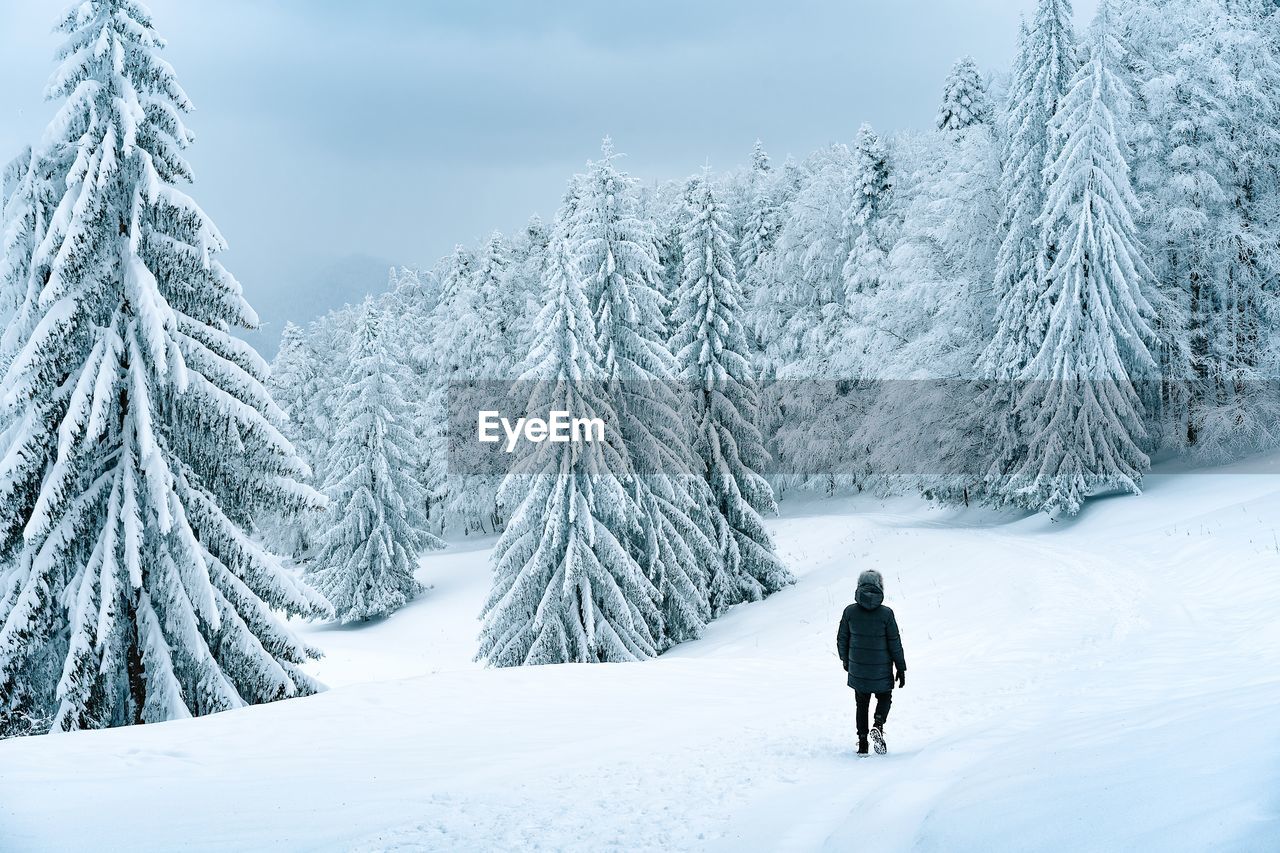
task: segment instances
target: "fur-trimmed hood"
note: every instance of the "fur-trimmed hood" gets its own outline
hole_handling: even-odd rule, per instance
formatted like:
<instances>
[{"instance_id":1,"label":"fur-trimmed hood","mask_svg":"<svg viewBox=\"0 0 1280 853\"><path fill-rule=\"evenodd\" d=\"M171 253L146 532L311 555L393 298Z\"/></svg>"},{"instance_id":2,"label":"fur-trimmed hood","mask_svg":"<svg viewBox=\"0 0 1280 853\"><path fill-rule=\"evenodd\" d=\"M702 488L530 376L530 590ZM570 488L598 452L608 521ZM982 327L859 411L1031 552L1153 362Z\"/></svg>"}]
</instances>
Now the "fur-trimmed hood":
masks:
<instances>
[{"instance_id":1,"label":"fur-trimmed hood","mask_svg":"<svg viewBox=\"0 0 1280 853\"><path fill-rule=\"evenodd\" d=\"M882 604L884 599L884 587L882 575L877 570L865 570L859 576L855 595L855 599L859 606L867 610L874 610Z\"/></svg>"}]
</instances>

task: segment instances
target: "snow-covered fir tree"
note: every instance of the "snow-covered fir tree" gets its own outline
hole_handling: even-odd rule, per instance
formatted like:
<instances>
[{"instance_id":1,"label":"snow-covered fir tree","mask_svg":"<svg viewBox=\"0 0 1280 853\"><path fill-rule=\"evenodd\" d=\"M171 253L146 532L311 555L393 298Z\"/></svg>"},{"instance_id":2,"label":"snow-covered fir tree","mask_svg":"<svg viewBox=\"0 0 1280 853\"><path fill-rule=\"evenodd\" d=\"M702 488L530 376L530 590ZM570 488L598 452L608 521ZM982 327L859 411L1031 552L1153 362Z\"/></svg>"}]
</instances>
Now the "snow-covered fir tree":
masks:
<instances>
[{"instance_id":1,"label":"snow-covered fir tree","mask_svg":"<svg viewBox=\"0 0 1280 853\"><path fill-rule=\"evenodd\" d=\"M551 235L551 229L536 213L529 220L515 242L504 285L510 290L509 302L512 316L509 320L510 349L513 354L513 365L518 363L531 351L535 332L534 326L544 301L541 286L542 272Z\"/></svg>"},{"instance_id":2,"label":"snow-covered fir tree","mask_svg":"<svg viewBox=\"0 0 1280 853\"><path fill-rule=\"evenodd\" d=\"M610 400L627 453L634 528L622 541L661 595L662 609L651 629L661 647L699 635L705 618L708 577L715 571L716 550L711 540L712 520L705 511L711 500L703 481L691 467L693 457L676 387L677 364L667 345L666 301L662 294L654 224L643 217L634 180L618 168L610 140L604 140L601 160L592 163L580 182L571 224L572 250L586 281Z\"/></svg>"},{"instance_id":3,"label":"snow-covered fir tree","mask_svg":"<svg viewBox=\"0 0 1280 853\"><path fill-rule=\"evenodd\" d=\"M752 154L752 164L748 186L749 192L745 215L741 224L741 234L736 253L737 267L743 292L744 306L752 304L756 288L762 285L768 265L768 256L773 250L777 240L781 213L774 199L774 177L767 154L761 141L757 139Z\"/></svg>"},{"instance_id":4,"label":"snow-covered fir tree","mask_svg":"<svg viewBox=\"0 0 1280 853\"><path fill-rule=\"evenodd\" d=\"M287 321L281 333L281 339L276 357L272 363L272 371L268 386L273 398L289 422L299 422L304 420L316 368L315 359L303 329Z\"/></svg>"},{"instance_id":5,"label":"snow-covered fir tree","mask_svg":"<svg viewBox=\"0 0 1280 853\"><path fill-rule=\"evenodd\" d=\"M1058 110L1077 67L1075 40L1071 22L1072 9L1069 0L1039 0L1035 18L1020 47L1009 94L1007 126L1012 134L1006 144L1002 189L1007 211L1001 228L1004 238L998 254L995 290L1002 297L996 335L984 358L995 376L1013 375L1019 372L1039 345L1044 312L1035 308L1040 302L1036 267L1044 265L1038 224L1047 196L1046 167L1057 158L1050 143L1049 124Z\"/></svg>"},{"instance_id":6,"label":"snow-covered fir tree","mask_svg":"<svg viewBox=\"0 0 1280 853\"><path fill-rule=\"evenodd\" d=\"M602 442L539 443L509 474L502 486L502 501L515 509L493 552L494 585L484 607L478 657L495 666L638 660L656 655L659 644L650 627L659 621L658 593L625 545L633 525L634 504L624 482L630 467L616 427L592 315L571 247L559 238L550 246L544 286L550 298L536 324L543 332L522 379L534 383L527 412L568 411L580 418L600 418L607 424Z\"/></svg>"},{"instance_id":7,"label":"snow-covered fir tree","mask_svg":"<svg viewBox=\"0 0 1280 853\"><path fill-rule=\"evenodd\" d=\"M323 484L328 476L325 467L329 448L338 429L335 405L340 390L343 386L347 369L346 354L360 306L348 304L327 314L308 326L306 341L315 363L311 400L305 415L306 427L299 430L305 436L303 442L312 470L312 484Z\"/></svg>"},{"instance_id":8,"label":"snow-covered fir tree","mask_svg":"<svg viewBox=\"0 0 1280 853\"><path fill-rule=\"evenodd\" d=\"M863 124L858 132L853 149L853 201L846 215L846 229L854 236L851 249L843 268L847 298L873 295L889 274L888 256L896 236L889 215L892 186L888 153L881 139L868 124Z\"/></svg>"},{"instance_id":9,"label":"snow-covered fir tree","mask_svg":"<svg viewBox=\"0 0 1280 853\"><path fill-rule=\"evenodd\" d=\"M844 296L843 267L853 246L845 217L853 203L852 157L847 146L838 143L811 156L804 167L792 165L784 180L797 179L803 183L791 200L777 243L768 286L758 291L755 318L757 332L767 348L767 359L779 376L810 377L826 374L827 346L835 329L841 325Z\"/></svg>"},{"instance_id":10,"label":"snow-covered fir tree","mask_svg":"<svg viewBox=\"0 0 1280 853\"><path fill-rule=\"evenodd\" d=\"M511 377L515 361L506 333L514 308L505 291L504 279L509 265L508 249L503 236L495 231L477 257L461 247L457 247L444 273L440 300L435 310L432 324L439 355L439 380L446 384L450 416L456 418L465 412L502 408L494 398L501 382ZM464 533L496 533L503 520L496 496L500 480L490 474L484 457L502 453L498 445L466 446L473 455L466 463L450 467L445 511ZM458 423L453 426L461 428L473 425Z\"/></svg>"},{"instance_id":11,"label":"snow-covered fir tree","mask_svg":"<svg viewBox=\"0 0 1280 853\"><path fill-rule=\"evenodd\" d=\"M667 315L663 320L669 320L670 311L674 304L674 295L678 289L682 267L680 252L680 234L686 202L684 181L664 181L656 188L649 201L648 212L655 225L656 242L661 275L661 293L666 301L665 308Z\"/></svg>"},{"instance_id":12,"label":"snow-covered fir tree","mask_svg":"<svg viewBox=\"0 0 1280 853\"><path fill-rule=\"evenodd\" d=\"M456 247L443 272L439 301L435 307L432 325L441 356L441 371L447 379L460 381L509 378L518 358L511 352L507 334L519 312L506 280L511 262L509 245L501 233L494 232L477 255L461 246Z\"/></svg>"},{"instance_id":13,"label":"snow-covered fir tree","mask_svg":"<svg viewBox=\"0 0 1280 853\"><path fill-rule=\"evenodd\" d=\"M776 210L772 201L773 172L769 157L761 140L757 139L752 149L751 164L745 179L744 195L739 238L735 255L740 274L754 266L762 255L771 247L776 237Z\"/></svg>"},{"instance_id":14,"label":"snow-covered fir tree","mask_svg":"<svg viewBox=\"0 0 1280 853\"><path fill-rule=\"evenodd\" d=\"M272 361L267 387L284 417L278 426L309 466L313 466L318 444L312 417L316 401L317 359L303 330L292 323L285 324L276 358ZM296 514L287 512L284 516L260 520L268 544L279 553L298 559L308 555L314 544L314 536L323 517L321 513Z\"/></svg>"},{"instance_id":15,"label":"snow-covered fir tree","mask_svg":"<svg viewBox=\"0 0 1280 853\"><path fill-rule=\"evenodd\" d=\"M440 280L435 271L400 267L392 271L392 287L387 297L380 302L384 310L383 333L393 358L408 371L402 392L412 407L419 452L414 462L414 475L425 490L425 512L432 530L442 530L444 522L443 504L447 493L447 431L448 427L447 408L448 387L439 377L440 354L434 335L433 314L440 297Z\"/></svg>"},{"instance_id":16,"label":"snow-covered fir tree","mask_svg":"<svg viewBox=\"0 0 1280 853\"><path fill-rule=\"evenodd\" d=\"M760 472L768 460L756 425L755 409L759 403L740 314L739 290L725 215L718 202L709 176L704 175L693 185L687 222L682 235L684 271L673 321L677 325L673 345L678 351L682 378L691 386L694 411L694 445L715 502L715 533L721 559L711 578L710 597L712 611L718 614L738 602L758 600L793 582L793 578L778 558L760 514L777 511L772 490Z\"/></svg>"},{"instance_id":17,"label":"snow-covered fir tree","mask_svg":"<svg viewBox=\"0 0 1280 853\"><path fill-rule=\"evenodd\" d=\"M992 381L975 416L978 422L993 432L992 464L985 480L995 502L1009 495L1006 479L1011 468L1025 457L1025 437L1016 413L1014 382L1041 347L1048 305L1044 298L1044 272L1053 260L1043 256L1039 221L1046 204L1046 167L1057 159L1050 143L1049 123L1057 112L1078 65L1069 0L1039 0L1034 21L1023 33L1011 80L1004 124L1010 135L1006 140L1001 185L1005 213L999 227L1003 239L997 255L994 289L999 300L993 334L978 363L978 375Z\"/></svg>"},{"instance_id":18,"label":"snow-covered fir tree","mask_svg":"<svg viewBox=\"0 0 1280 853\"><path fill-rule=\"evenodd\" d=\"M512 248L502 233L495 231L490 236L478 257L471 287L475 295L481 321L486 323L485 334L478 337L477 346L471 350L475 361L471 375L477 377L510 378L517 364L525 353L515 351L520 339L519 325L525 308L523 296L512 288L509 275L512 262Z\"/></svg>"},{"instance_id":19,"label":"snow-covered fir tree","mask_svg":"<svg viewBox=\"0 0 1280 853\"><path fill-rule=\"evenodd\" d=\"M966 56L956 61L944 85L943 96L936 121L937 129L947 131L957 131L981 124L991 124L992 112L987 94L987 86L973 58Z\"/></svg>"},{"instance_id":20,"label":"snow-covered fir tree","mask_svg":"<svg viewBox=\"0 0 1280 853\"><path fill-rule=\"evenodd\" d=\"M440 292L437 304L444 304L456 298L469 284L476 261L474 254L463 245L458 244L451 255L445 260L440 276Z\"/></svg>"},{"instance_id":21,"label":"snow-covered fir tree","mask_svg":"<svg viewBox=\"0 0 1280 853\"><path fill-rule=\"evenodd\" d=\"M1133 381L1156 374L1157 367L1148 347L1154 342L1152 323L1155 312L1147 296L1152 284L1133 217L1138 208L1116 120L1130 98L1112 69L1120 67L1122 56L1109 0L1102 0L1092 34L1088 62L1079 69L1050 126L1052 150L1060 152L1045 172L1049 180L1047 204L1041 222L1044 255L1053 261L1042 273L1048 317L1040 348L1019 377L1025 382L1018 402L1020 418L1029 425L1027 454L1012 474L1009 485L1018 502L1054 514L1076 514L1087 496L1114 488L1136 492L1149 460L1141 448L1145 435L1142 406Z\"/></svg>"},{"instance_id":22,"label":"snow-covered fir tree","mask_svg":"<svg viewBox=\"0 0 1280 853\"><path fill-rule=\"evenodd\" d=\"M252 519L263 513L322 506L323 498L298 482L307 468L275 426L281 414L262 385L268 369L261 359L227 330L257 324L238 284L216 258L226 243L211 222L179 186L192 178L182 151L192 142L181 116L192 107L165 59L149 13L135 0L89 0L68 11L58 27L67 37L47 94L64 100L40 151L62 191L31 259L30 303L20 308L37 318L4 375L4 407L17 426L5 432L0 479L6 511L0 535L6 589L0 592L0 709L7 728L21 715L62 731L174 719L314 692L318 687L299 667L317 653L294 638L273 611L309 617L332 613L324 598L282 570L247 534Z\"/></svg>"},{"instance_id":23,"label":"snow-covered fir tree","mask_svg":"<svg viewBox=\"0 0 1280 853\"><path fill-rule=\"evenodd\" d=\"M383 302L386 308L400 315L411 315L418 321L429 316L440 297L439 287L440 283L433 270L410 267L393 267L388 270L388 290Z\"/></svg>"},{"instance_id":24,"label":"snow-covered fir tree","mask_svg":"<svg viewBox=\"0 0 1280 853\"><path fill-rule=\"evenodd\" d=\"M370 298L365 300L347 354L348 371L336 404L338 432L328 453L326 490L331 504L322 545L305 575L328 598L343 623L382 617L402 607L421 590L414 573L419 555L428 548L443 548L443 543L427 531L424 488L415 478L414 464L419 452L413 424L413 408L402 394L410 376L394 359L380 330L385 320Z\"/></svg>"}]
</instances>

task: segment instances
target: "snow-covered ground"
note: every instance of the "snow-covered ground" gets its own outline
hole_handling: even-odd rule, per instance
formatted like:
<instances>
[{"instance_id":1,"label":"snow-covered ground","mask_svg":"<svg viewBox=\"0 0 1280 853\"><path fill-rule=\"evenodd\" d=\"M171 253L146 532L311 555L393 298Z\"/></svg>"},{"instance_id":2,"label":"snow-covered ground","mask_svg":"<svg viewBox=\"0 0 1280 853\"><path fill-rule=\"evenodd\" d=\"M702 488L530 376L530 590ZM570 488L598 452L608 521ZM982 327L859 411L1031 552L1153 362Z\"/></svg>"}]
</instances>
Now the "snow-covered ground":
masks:
<instances>
[{"instance_id":1,"label":"snow-covered ground","mask_svg":"<svg viewBox=\"0 0 1280 853\"><path fill-rule=\"evenodd\" d=\"M1280 850L1280 462L1263 475L1227 470L1150 477L1146 496L1095 501L1077 520L1063 523L936 510L910 499L790 502L771 528L800 583L766 602L739 608L711 626L705 638L645 664L486 670L472 661L477 615L487 587L487 543L464 544L425 559L421 576L434 589L390 620L355 630L309 625L304 633L329 653L313 670L334 688L319 696L194 720L126 729L0 742L0 850L493 850L528 849L889 850ZM889 757L854 758L852 697L834 653L835 626L859 569L884 571L906 646L910 673L887 726Z\"/></svg>"}]
</instances>

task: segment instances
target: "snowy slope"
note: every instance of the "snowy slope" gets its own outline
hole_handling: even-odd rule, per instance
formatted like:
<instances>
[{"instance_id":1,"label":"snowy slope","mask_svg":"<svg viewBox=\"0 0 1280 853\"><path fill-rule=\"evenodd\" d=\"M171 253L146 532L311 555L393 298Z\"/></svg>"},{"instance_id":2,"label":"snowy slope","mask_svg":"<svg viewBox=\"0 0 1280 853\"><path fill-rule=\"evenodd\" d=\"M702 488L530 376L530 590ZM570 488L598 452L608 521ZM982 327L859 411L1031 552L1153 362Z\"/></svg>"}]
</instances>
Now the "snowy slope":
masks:
<instances>
[{"instance_id":1,"label":"snowy slope","mask_svg":"<svg viewBox=\"0 0 1280 853\"><path fill-rule=\"evenodd\" d=\"M1280 621L1280 464L1271 460L1267 475L1221 471L1151 477L1144 497L1100 500L1068 524L939 511L910 500L793 502L771 526L800 583L763 603L741 607L712 625L705 638L648 663L491 671L472 662L476 616L486 589L485 546L463 545L425 559L421 577L435 588L388 621L354 630L312 625L305 634L330 652L313 670L335 688L320 696L176 723L0 742L0 850L442 849L975 850L1280 850ZM834 654L835 623L860 568L882 569L903 630L910 670L887 727L891 755L860 760L852 755L852 697Z\"/></svg>"}]
</instances>

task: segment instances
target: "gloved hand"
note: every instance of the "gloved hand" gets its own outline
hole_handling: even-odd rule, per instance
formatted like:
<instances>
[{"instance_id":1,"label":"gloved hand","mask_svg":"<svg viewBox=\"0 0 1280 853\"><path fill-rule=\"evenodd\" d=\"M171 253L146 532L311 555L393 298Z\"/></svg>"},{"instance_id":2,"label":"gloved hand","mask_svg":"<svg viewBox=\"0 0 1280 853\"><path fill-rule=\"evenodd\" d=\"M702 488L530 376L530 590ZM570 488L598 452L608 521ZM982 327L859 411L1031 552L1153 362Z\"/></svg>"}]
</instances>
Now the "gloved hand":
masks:
<instances>
[{"instance_id":1,"label":"gloved hand","mask_svg":"<svg viewBox=\"0 0 1280 853\"><path fill-rule=\"evenodd\" d=\"M843 667L846 672L848 672L849 666L847 661L843 661Z\"/></svg>"},{"instance_id":2,"label":"gloved hand","mask_svg":"<svg viewBox=\"0 0 1280 853\"><path fill-rule=\"evenodd\" d=\"M898 687L901 688L905 687L905 670L899 670L897 674Z\"/></svg>"}]
</instances>

